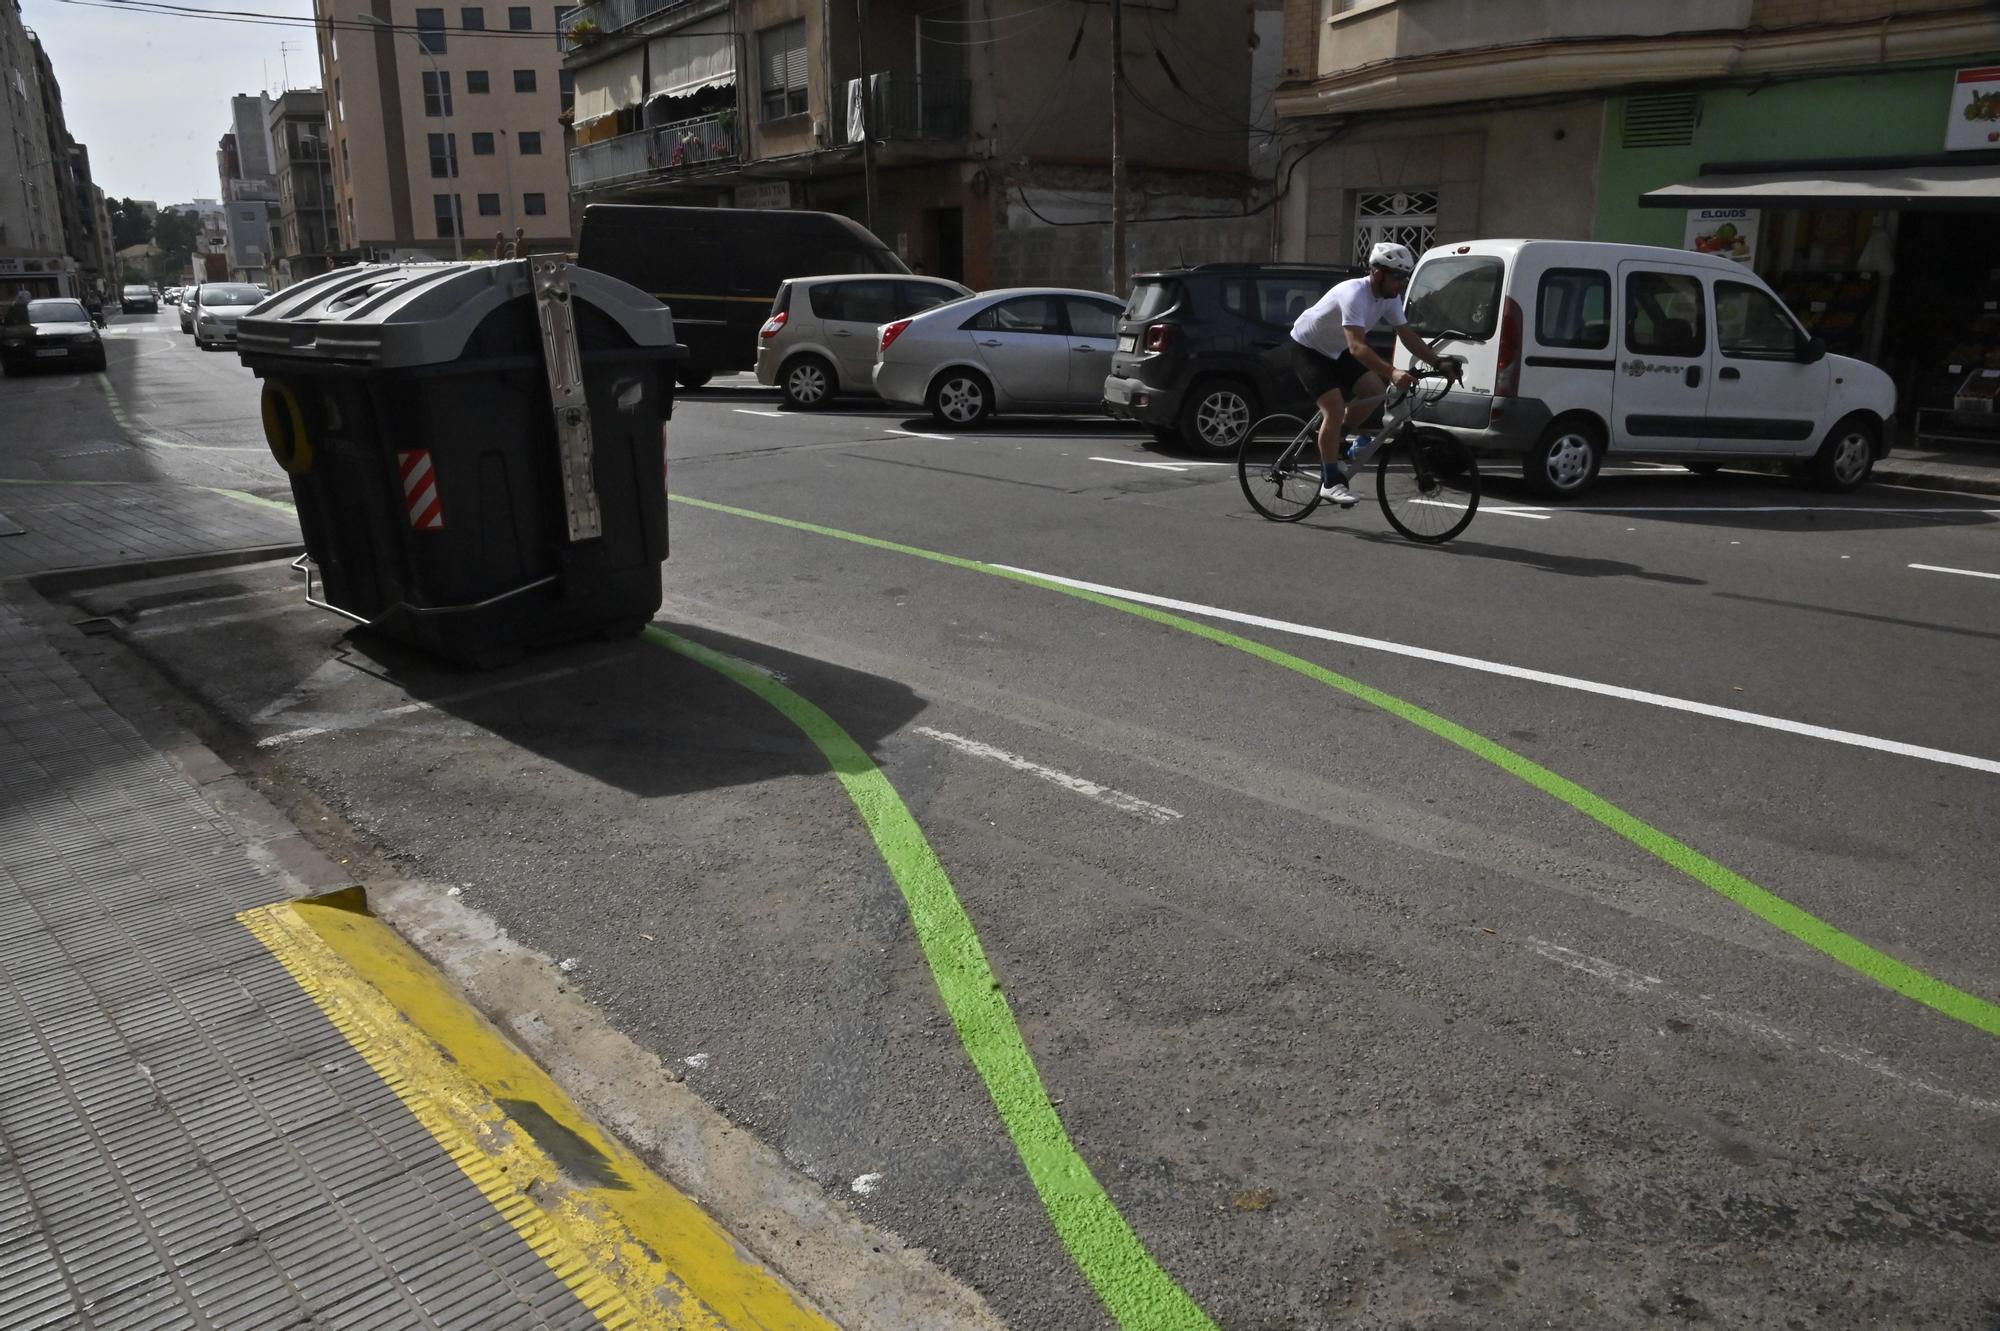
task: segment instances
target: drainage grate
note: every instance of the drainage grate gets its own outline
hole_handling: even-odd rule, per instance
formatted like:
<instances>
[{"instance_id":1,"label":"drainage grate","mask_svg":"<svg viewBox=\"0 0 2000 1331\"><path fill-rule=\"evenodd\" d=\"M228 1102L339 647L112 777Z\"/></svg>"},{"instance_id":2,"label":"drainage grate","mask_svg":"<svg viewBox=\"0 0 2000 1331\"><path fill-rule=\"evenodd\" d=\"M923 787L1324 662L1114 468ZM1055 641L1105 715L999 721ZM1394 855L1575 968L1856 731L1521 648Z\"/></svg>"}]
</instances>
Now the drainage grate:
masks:
<instances>
[{"instance_id":1,"label":"drainage grate","mask_svg":"<svg viewBox=\"0 0 2000 1331\"><path fill-rule=\"evenodd\" d=\"M1623 120L1622 143L1623 148L1640 148L1690 145L1700 117L1699 95L1689 93L1630 97L1626 100Z\"/></svg>"}]
</instances>

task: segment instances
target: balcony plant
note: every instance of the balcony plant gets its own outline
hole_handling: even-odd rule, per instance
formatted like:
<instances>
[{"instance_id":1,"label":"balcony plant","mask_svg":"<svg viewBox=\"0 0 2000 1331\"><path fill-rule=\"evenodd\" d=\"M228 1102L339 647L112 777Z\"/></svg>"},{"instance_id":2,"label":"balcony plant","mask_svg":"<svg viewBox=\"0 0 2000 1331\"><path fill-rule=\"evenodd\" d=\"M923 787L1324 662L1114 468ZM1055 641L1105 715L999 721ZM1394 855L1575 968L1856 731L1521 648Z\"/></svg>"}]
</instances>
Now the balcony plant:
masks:
<instances>
[{"instance_id":1,"label":"balcony plant","mask_svg":"<svg viewBox=\"0 0 2000 1331\"><path fill-rule=\"evenodd\" d=\"M572 42L579 45L586 44L600 36L600 26L594 18L585 17L571 24L567 31L567 35Z\"/></svg>"}]
</instances>

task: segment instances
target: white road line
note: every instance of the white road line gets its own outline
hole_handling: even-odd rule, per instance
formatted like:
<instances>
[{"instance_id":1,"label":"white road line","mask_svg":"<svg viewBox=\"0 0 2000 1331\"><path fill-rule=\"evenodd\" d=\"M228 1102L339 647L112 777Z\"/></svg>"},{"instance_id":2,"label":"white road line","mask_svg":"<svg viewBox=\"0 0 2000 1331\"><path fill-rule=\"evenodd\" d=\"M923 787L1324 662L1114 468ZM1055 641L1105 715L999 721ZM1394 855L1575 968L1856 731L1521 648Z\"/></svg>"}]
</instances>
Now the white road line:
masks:
<instances>
[{"instance_id":1,"label":"white road line","mask_svg":"<svg viewBox=\"0 0 2000 1331\"><path fill-rule=\"evenodd\" d=\"M1235 622L1367 649L1669 709L1999 775L2000 761L1860 734L1676 697L1366 637L1004 565L991 566L1054 583L1181 612Z\"/></svg>"},{"instance_id":2,"label":"white road line","mask_svg":"<svg viewBox=\"0 0 2000 1331\"><path fill-rule=\"evenodd\" d=\"M1089 780L1064 773L995 747L962 736L928 727L915 727L914 733L931 738L972 756L990 759L1120 810L1160 824L1183 818L1182 813Z\"/></svg>"},{"instance_id":3,"label":"white road line","mask_svg":"<svg viewBox=\"0 0 2000 1331\"><path fill-rule=\"evenodd\" d=\"M1985 572L1917 563L1912 563L1907 566L1913 570L1932 571L1989 579L2000 580L2000 573Z\"/></svg>"},{"instance_id":4,"label":"white road line","mask_svg":"<svg viewBox=\"0 0 2000 1331\"><path fill-rule=\"evenodd\" d=\"M1639 505L1615 506L1565 505L1545 511L1569 513L1665 513L1680 514L1703 513L1800 513L1823 512L1853 514L1970 514L2000 517L2000 509L1964 507L1902 507L1819 505L1784 505L1750 506L1726 505L1687 506Z\"/></svg>"},{"instance_id":5,"label":"white road line","mask_svg":"<svg viewBox=\"0 0 2000 1331\"><path fill-rule=\"evenodd\" d=\"M782 418L785 413L742 408L733 408L734 413L776 418Z\"/></svg>"},{"instance_id":6,"label":"white road line","mask_svg":"<svg viewBox=\"0 0 2000 1331\"><path fill-rule=\"evenodd\" d=\"M1142 461L1094 456L1088 460L1144 468L1180 472L1188 470L1186 465Z\"/></svg>"},{"instance_id":7,"label":"white road line","mask_svg":"<svg viewBox=\"0 0 2000 1331\"><path fill-rule=\"evenodd\" d=\"M919 432L896 428L884 427L883 432L887 434L933 440L944 441L951 441L954 437L940 434Z\"/></svg>"},{"instance_id":8,"label":"white road line","mask_svg":"<svg viewBox=\"0 0 2000 1331\"><path fill-rule=\"evenodd\" d=\"M1519 508L1498 506L1488 504L1481 507L1480 512L1500 514L1539 520L1550 520L1552 515ZM1464 504L1438 500L1416 499L1412 503L1462 509Z\"/></svg>"}]
</instances>

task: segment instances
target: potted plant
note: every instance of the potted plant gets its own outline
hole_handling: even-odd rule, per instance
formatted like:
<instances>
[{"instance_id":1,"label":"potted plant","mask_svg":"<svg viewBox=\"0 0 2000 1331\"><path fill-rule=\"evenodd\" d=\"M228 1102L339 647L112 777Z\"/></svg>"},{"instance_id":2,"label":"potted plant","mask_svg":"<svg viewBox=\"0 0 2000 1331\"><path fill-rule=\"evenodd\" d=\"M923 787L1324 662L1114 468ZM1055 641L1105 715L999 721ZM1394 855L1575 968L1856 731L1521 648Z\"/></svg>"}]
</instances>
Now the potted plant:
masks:
<instances>
[{"instance_id":1,"label":"potted plant","mask_svg":"<svg viewBox=\"0 0 2000 1331\"><path fill-rule=\"evenodd\" d=\"M581 45L594 39L600 34L600 26L594 18L585 17L574 22L568 29L568 36L572 42Z\"/></svg>"}]
</instances>

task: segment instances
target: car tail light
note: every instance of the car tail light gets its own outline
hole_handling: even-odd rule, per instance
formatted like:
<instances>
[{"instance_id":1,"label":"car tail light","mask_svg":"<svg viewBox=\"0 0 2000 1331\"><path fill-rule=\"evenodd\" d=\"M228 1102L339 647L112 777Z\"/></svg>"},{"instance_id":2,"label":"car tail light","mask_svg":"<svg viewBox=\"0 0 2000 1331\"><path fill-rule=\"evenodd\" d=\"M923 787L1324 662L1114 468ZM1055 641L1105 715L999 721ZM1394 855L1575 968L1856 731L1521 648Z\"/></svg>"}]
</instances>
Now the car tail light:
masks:
<instances>
[{"instance_id":1,"label":"car tail light","mask_svg":"<svg viewBox=\"0 0 2000 1331\"><path fill-rule=\"evenodd\" d=\"M1493 389L1493 397L1515 397L1519 391L1523 337L1523 317L1520 305L1510 296L1503 303L1495 379Z\"/></svg>"},{"instance_id":2,"label":"car tail light","mask_svg":"<svg viewBox=\"0 0 2000 1331\"><path fill-rule=\"evenodd\" d=\"M894 341L910 326L911 320L906 318L888 323L881 328L878 352L886 352Z\"/></svg>"},{"instance_id":3,"label":"car tail light","mask_svg":"<svg viewBox=\"0 0 2000 1331\"><path fill-rule=\"evenodd\" d=\"M1164 323L1156 323L1148 326L1145 336L1145 350L1150 353L1162 352L1168 350L1172 344L1174 329L1173 325Z\"/></svg>"},{"instance_id":4,"label":"car tail light","mask_svg":"<svg viewBox=\"0 0 2000 1331\"><path fill-rule=\"evenodd\" d=\"M759 335L761 339L770 339L776 336L787 323L788 317L787 312L779 312L770 317L761 328Z\"/></svg>"}]
</instances>

